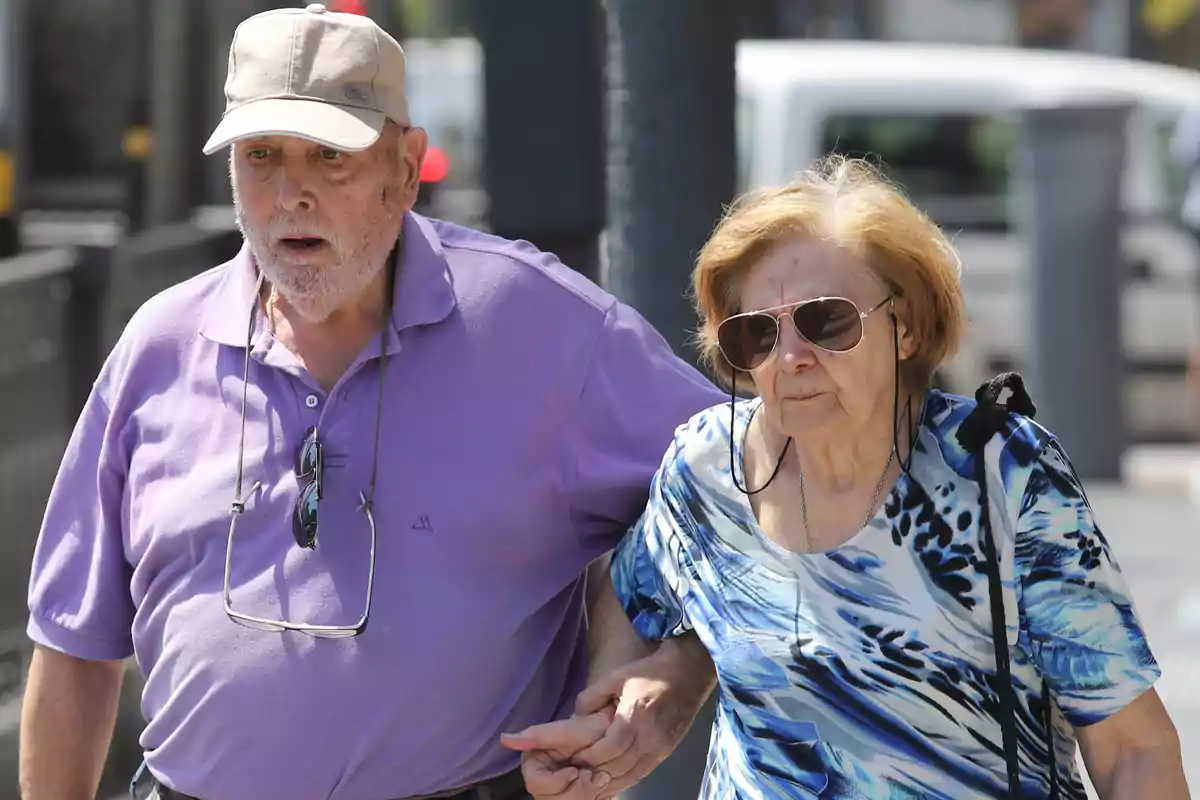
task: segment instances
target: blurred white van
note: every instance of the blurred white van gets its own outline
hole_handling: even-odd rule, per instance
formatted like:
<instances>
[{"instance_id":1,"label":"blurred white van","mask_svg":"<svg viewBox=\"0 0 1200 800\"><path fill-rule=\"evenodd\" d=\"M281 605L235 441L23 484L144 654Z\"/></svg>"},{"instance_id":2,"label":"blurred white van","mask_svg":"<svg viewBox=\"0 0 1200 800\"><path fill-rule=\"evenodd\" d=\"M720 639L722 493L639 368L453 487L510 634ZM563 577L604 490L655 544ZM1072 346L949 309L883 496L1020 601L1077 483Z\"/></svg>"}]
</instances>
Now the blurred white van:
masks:
<instances>
[{"instance_id":1,"label":"blurred white van","mask_svg":"<svg viewBox=\"0 0 1200 800\"><path fill-rule=\"evenodd\" d=\"M1020 113L1024 108L1059 105L1090 96L1124 95L1138 106L1127 127L1127 151L1122 200L1126 221L1122 244L1130 275L1123 291L1121 320L1127 368L1126 407L1132 436L1139 441L1186 439L1191 419L1183 376L1188 349L1200 340L1200 250L1177 220L1187 175L1169 160L1168 140L1183 108L1200 105L1200 73L1152 63L1077 53L918 43L823 41L741 42L737 49L739 170L741 188L782 183L823 154L833 151L877 156L917 202L953 236L964 262L964 290L972 323L969 343L945 375L953 390L969 392L983 379L1001 368L1027 369L1030 352L1027 281L1029 256L1017 226L1015 203L1026 190L1015 162Z\"/></svg>"}]
</instances>

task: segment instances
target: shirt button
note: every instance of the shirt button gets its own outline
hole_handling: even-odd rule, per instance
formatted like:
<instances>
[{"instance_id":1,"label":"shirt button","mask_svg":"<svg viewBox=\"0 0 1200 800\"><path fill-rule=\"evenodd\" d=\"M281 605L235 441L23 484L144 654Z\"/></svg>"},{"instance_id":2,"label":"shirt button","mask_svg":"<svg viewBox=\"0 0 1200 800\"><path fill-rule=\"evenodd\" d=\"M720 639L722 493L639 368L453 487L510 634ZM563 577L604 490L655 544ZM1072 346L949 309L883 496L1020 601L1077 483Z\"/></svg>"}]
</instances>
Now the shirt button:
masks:
<instances>
[{"instance_id":1,"label":"shirt button","mask_svg":"<svg viewBox=\"0 0 1200 800\"><path fill-rule=\"evenodd\" d=\"M305 399L305 405L310 409L316 408L319 403L319 398L314 394L309 394Z\"/></svg>"}]
</instances>

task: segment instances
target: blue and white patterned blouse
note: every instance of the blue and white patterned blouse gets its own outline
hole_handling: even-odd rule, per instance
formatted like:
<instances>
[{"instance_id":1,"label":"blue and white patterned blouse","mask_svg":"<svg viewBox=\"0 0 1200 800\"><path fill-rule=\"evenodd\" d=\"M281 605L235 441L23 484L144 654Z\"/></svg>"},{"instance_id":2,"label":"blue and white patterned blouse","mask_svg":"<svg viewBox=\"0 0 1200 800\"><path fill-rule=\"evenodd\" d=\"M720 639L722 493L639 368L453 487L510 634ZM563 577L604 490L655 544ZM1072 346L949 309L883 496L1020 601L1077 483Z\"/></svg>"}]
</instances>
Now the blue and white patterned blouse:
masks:
<instances>
[{"instance_id":1,"label":"blue and white patterned blouse","mask_svg":"<svg viewBox=\"0 0 1200 800\"><path fill-rule=\"evenodd\" d=\"M654 481L647 509L615 553L611 573L618 595L640 634L655 641L694 629L717 664L719 698L702 797L708 800L787 798L1000 798L1006 790L986 573L981 559L978 496L972 462L953 435L975 402L936 391L929 393L910 472L901 476L872 522L844 544L825 553L802 555L781 548L766 537L730 476L730 405L705 410L680 428ZM1123 578L1064 451L1043 428L1014 415L987 451L992 520L998 543L1017 706L1022 781L1027 797L1047 796L1049 768L1041 692L1043 675L1054 699L1056 761L1064 798L1086 798L1076 766L1073 726L1087 726L1120 710L1152 685L1160 673L1144 636ZM758 400L738 401L733 441L740 476L742 437Z\"/></svg>"}]
</instances>

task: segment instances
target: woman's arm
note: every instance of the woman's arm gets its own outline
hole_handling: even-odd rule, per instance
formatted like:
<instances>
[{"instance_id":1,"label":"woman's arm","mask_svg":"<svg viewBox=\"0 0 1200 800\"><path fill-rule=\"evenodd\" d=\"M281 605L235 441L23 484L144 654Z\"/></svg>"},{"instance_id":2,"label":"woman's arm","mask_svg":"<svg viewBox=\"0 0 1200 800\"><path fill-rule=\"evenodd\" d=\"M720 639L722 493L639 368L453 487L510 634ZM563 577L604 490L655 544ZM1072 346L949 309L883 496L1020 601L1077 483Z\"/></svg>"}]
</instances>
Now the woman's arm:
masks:
<instances>
[{"instance_id":1,"label":"woman's arm","mask_svg":"<svg viewBox=\"0 0 1200 800\"><path fill-rule=\"evenodd\" d=\"M1188 800L1190 796L1184 772L1179 736L1155 689L1150 689L1126 707L1104 720L1076 730L1080 748L1089 777L1102 800L1139 800L1144 797L1159 800Z\"/></svg>"},{"instance_id":2,"label":"woman's arm","mask_svg":"<svg viewBox=\"0 0 1200 800\"><path fill-rule=\"evenodd\" d=\"M1105 800L1188 798L1178 736L1168 714L1153 687L1160 674L1117 558L1092 513L1080 480L1061 446L1052 440L1033 464L1022 502L1016 542L1016 570L1031 654L1059 709L1077 733L1086 768L1095 788Z\"/></svg>"}]
</instances>

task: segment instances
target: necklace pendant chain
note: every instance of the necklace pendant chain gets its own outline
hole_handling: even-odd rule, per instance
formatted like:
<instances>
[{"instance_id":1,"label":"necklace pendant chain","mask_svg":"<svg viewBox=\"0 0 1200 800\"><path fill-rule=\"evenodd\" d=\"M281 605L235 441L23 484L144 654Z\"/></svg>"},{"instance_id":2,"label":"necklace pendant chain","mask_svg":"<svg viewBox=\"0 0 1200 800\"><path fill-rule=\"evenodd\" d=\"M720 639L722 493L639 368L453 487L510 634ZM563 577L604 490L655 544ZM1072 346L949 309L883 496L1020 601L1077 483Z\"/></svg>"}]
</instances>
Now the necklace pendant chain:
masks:
<instances>
[{"instance_id":1,"label":"necklace pendant chain","mask_svg":"<svg viewBox=\"0 0 1200 800\"><path fill-rule=\"evenodd\" d=\"M876 486L862 523L859 529L865 528L874 516L891 466L896 456L896 450L893 446ZM804 544L805 552L812 552L812 540L809 523L805 490L803 469L799 465L799 454L797 453L800 500L802 519L804 530Z\"/></svg>"}]
</instances>

